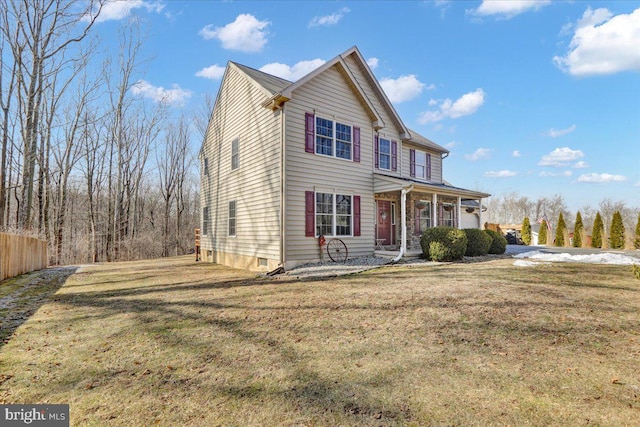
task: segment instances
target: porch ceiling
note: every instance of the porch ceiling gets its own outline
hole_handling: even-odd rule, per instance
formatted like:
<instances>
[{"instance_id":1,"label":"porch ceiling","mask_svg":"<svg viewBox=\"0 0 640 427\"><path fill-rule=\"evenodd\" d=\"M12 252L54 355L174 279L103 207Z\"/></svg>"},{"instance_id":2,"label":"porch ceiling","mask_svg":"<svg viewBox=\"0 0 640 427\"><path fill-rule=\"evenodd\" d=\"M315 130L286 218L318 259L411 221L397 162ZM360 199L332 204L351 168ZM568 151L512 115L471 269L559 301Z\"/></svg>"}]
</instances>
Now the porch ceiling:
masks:
<instances>
[{"instance_id":1,"label":"porch ceiling","mask_svg":"<svg viewBox=\"0 0 640 427\"><path fill-rule=\"evenodd\" d=\"M475 191L456 187L444 184L436 184L426 183L415 180L398 178L376 173L374 173L374 193L381 193L399 191L413 185L413 192L419 192L434 193L441 195L476 199L487 198L490 194Z\"/></svg>"}]
</instances>

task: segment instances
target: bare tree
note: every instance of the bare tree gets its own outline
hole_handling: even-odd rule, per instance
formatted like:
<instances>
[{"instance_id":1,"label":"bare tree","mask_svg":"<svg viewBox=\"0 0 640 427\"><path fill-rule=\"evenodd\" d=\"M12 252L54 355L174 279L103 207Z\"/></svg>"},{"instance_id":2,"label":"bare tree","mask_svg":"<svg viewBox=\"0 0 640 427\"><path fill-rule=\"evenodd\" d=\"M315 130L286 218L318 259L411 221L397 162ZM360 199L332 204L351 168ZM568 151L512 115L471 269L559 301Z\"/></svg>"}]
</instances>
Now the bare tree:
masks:
<instances>
[{"instance_id":1,"label":"bare tree","mask_svg":"<svg viewBox=\"0 0 640 427\"><path fill-rule=\"evenodd\" d=\"M0 3L0 28L10 48L15 66L17 89L17 102L19 110L23 157L21 180L20 201L18 212L18 225L24 228L30 228L32 224L32 211L36 163L38 152L38 146L44 89L49 73L59 73L65 70L51 66L64 55L71 46L80 42L87 36L101 9L101 3L87 2L85 8L78 7L78 3L61 0L33 0L29 1L3 0Z\"/></svg>"}]
</instances>

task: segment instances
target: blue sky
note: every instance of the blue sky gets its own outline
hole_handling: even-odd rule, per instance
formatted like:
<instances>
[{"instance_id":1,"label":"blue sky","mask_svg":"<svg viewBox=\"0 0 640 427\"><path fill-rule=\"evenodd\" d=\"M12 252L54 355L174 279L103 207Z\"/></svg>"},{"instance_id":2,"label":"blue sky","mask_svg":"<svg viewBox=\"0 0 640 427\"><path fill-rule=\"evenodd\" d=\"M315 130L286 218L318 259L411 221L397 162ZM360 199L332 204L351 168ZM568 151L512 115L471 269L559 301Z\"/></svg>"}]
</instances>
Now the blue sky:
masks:
<instances>
[{"instance_id":1,"label":"blue sky","mask_svg":"<svg viewBox=\"0 0 640 427\"><path fill-rule=\"evenodd\" d=\"M216 95L225 64L231 60L292 80L357 44L406 125L452 151L445 161L445 178L453 184L499 195L513 190L532 199L562 194L574 211L588 204L595 208L604 197L623 201L630 207L640 207L640 1L520 1L340 2L153 1L139 0L107 4L96 27L104 44L116 43L117 22L132 14L140 18L147 35L143 53L151 58L135 91L153 100L168 99L176 112L191 110L208 93Z\"/></svg>"}]
</instances>

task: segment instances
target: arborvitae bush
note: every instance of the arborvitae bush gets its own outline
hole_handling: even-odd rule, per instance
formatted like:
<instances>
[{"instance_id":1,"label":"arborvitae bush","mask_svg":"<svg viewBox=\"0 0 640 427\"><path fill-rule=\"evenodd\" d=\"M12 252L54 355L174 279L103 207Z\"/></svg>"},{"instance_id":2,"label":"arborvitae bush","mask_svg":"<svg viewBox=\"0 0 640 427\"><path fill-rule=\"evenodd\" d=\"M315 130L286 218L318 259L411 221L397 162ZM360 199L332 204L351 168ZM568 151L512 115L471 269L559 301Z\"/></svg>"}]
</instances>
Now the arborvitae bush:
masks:
<instances>
[{"instance_id":1,"label":"arborvitae bush","mask_svg":"<svg viewBox=\"0 0 640 427\"><path fill-rule=\"evenodd\" d=\"M525 245L530 245L531 243L531 226L530 221L528 217L525 217L523 221L522 228L522 239Z\"/></svg>"},{"instance_id":2,"label":"arborvitae bush","mask_svg":"<svg viewBox=\"0 0 640 427\"><path fill-rule=\"evenodd\" d=\"M462 259L466 251L467 245L467 237L464 231L451 227L433 227L426 230L422 233L421 240L421 245L425 258L434 261L452 261Z\"/></svg>"},{"instance_id":3,"label":"arborvitae bush","mask_svg":"<svg viewBox=\"0 0 640 427\"><path fill-rule=\"evenodd\" d=\"M634 247L636 249L640 249L640 215L639 213L635 232Z\"/></svg>"},{"instance_id":4,"label":"arborvitae bush","mask_svg":"<svg viewBox=\"0 0 640 427\"><path fill-rule=\"evenodd\" d=\"M578 211L576 215L576 217L573 236L573 247L579 248L582 247L582 235L584 231L584 228L582 219L580 211Z\"/></svg>"},{"instance_id":5,"label":"arborvitae bush","mask_svg":"<svg viewBox=\"0 0 640 427\"><path fill-rule=\"evenodd\" d=\"M471 257L487 255L491 246L492 238L481 230L477 229L463 229L467 237L467 247L465 255Z\"/></svg>"},{"instance_id":6,"label":"arborvitae bush","mask_svg":"<svg viewBox=\"0 0 640 427\"><path fill-rule=\"evenodd\" d=\"M555 241L555 245L559 247L561 247L565 246L565 237L564 235L567 227L562 213L559 214L558 223L556 228Z\"/></svg>"},{"instance_id":7,"label":"arborvitae bush","mask_svg":"<svg viewBox=\"0 0 640 427\"><path fill-rule=\"evenodd\" d=\"M492 230L484 230L484 232L488 234L492 239L491 245L489 249L489 254L502 254L506 251L507 241L505 237L501 234Z\"/></svg>"},{"instance_id":8,"label":"arborvitae bush","mask_svg":"<svg viewBox=\"0 0 640 427\"><path fill-rule=\"evenodd\" d=\"M593 227L592 236L591 247L596 248L602 248L602 240L603 236L604 226L601 216L599 212L597 212L594 222Z\"/></svg>"},{"instance_id":9,"label":"arborvitae bush","mask_svg":"<svg viewBox=\"0 0 640 427\"><path fill-rule=\"evenodd\" d=\"M613 215L610 227L610 249L624 249L625 245L625 230L622 217L619 211L615 211Z\"/></svg>"},{"instance_id":10,"label":"arborvitae bush","mask_svg":"<svg viewBox=\"0 0 640 427\"><path fill-rule=\"evenodd\" d=\"M539 233L538 244L541 245L546 245L547 243L547 233L548 229L547 228L547 224L546 220L542 220L542 222L540 226Z\"/></svg>"}]
</instances>

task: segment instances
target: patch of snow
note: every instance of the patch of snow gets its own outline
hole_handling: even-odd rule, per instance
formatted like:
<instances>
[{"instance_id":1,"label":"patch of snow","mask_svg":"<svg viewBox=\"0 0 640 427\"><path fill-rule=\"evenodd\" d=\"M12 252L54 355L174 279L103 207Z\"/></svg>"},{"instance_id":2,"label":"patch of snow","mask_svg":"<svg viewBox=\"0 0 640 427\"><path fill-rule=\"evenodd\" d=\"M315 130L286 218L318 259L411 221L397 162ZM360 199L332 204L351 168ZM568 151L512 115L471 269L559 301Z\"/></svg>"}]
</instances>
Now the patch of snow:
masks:
<instances>
[{"instance_id":1,"label":"patch of snow","mask_svg":"<svg viewBox=\"0 0 640 427\"><path fill-rule=\"evenodd\" d=\"M531 267L540 265L544 264L548 264L546 263L541 263L530 261L522 260L518 260L513 263L514 266L523 267Z\"/></svg>"},{"instance_id":2,"label":"patch of snow","mask_svg":"<svg viewBox=\"0 0 640 427\"><path fill-rule=\"evenodd\" d=\"M572 255L567 253L544 253L540 251L531 251L514 255L514 258L524 259L525 258L541 261L552 262L574 262L596 264L627 265L631 265L638 262L638 259L632 257L619 254L603 252L605 253L579 255L581 254Z\"/></svg>"}]
</instances>

